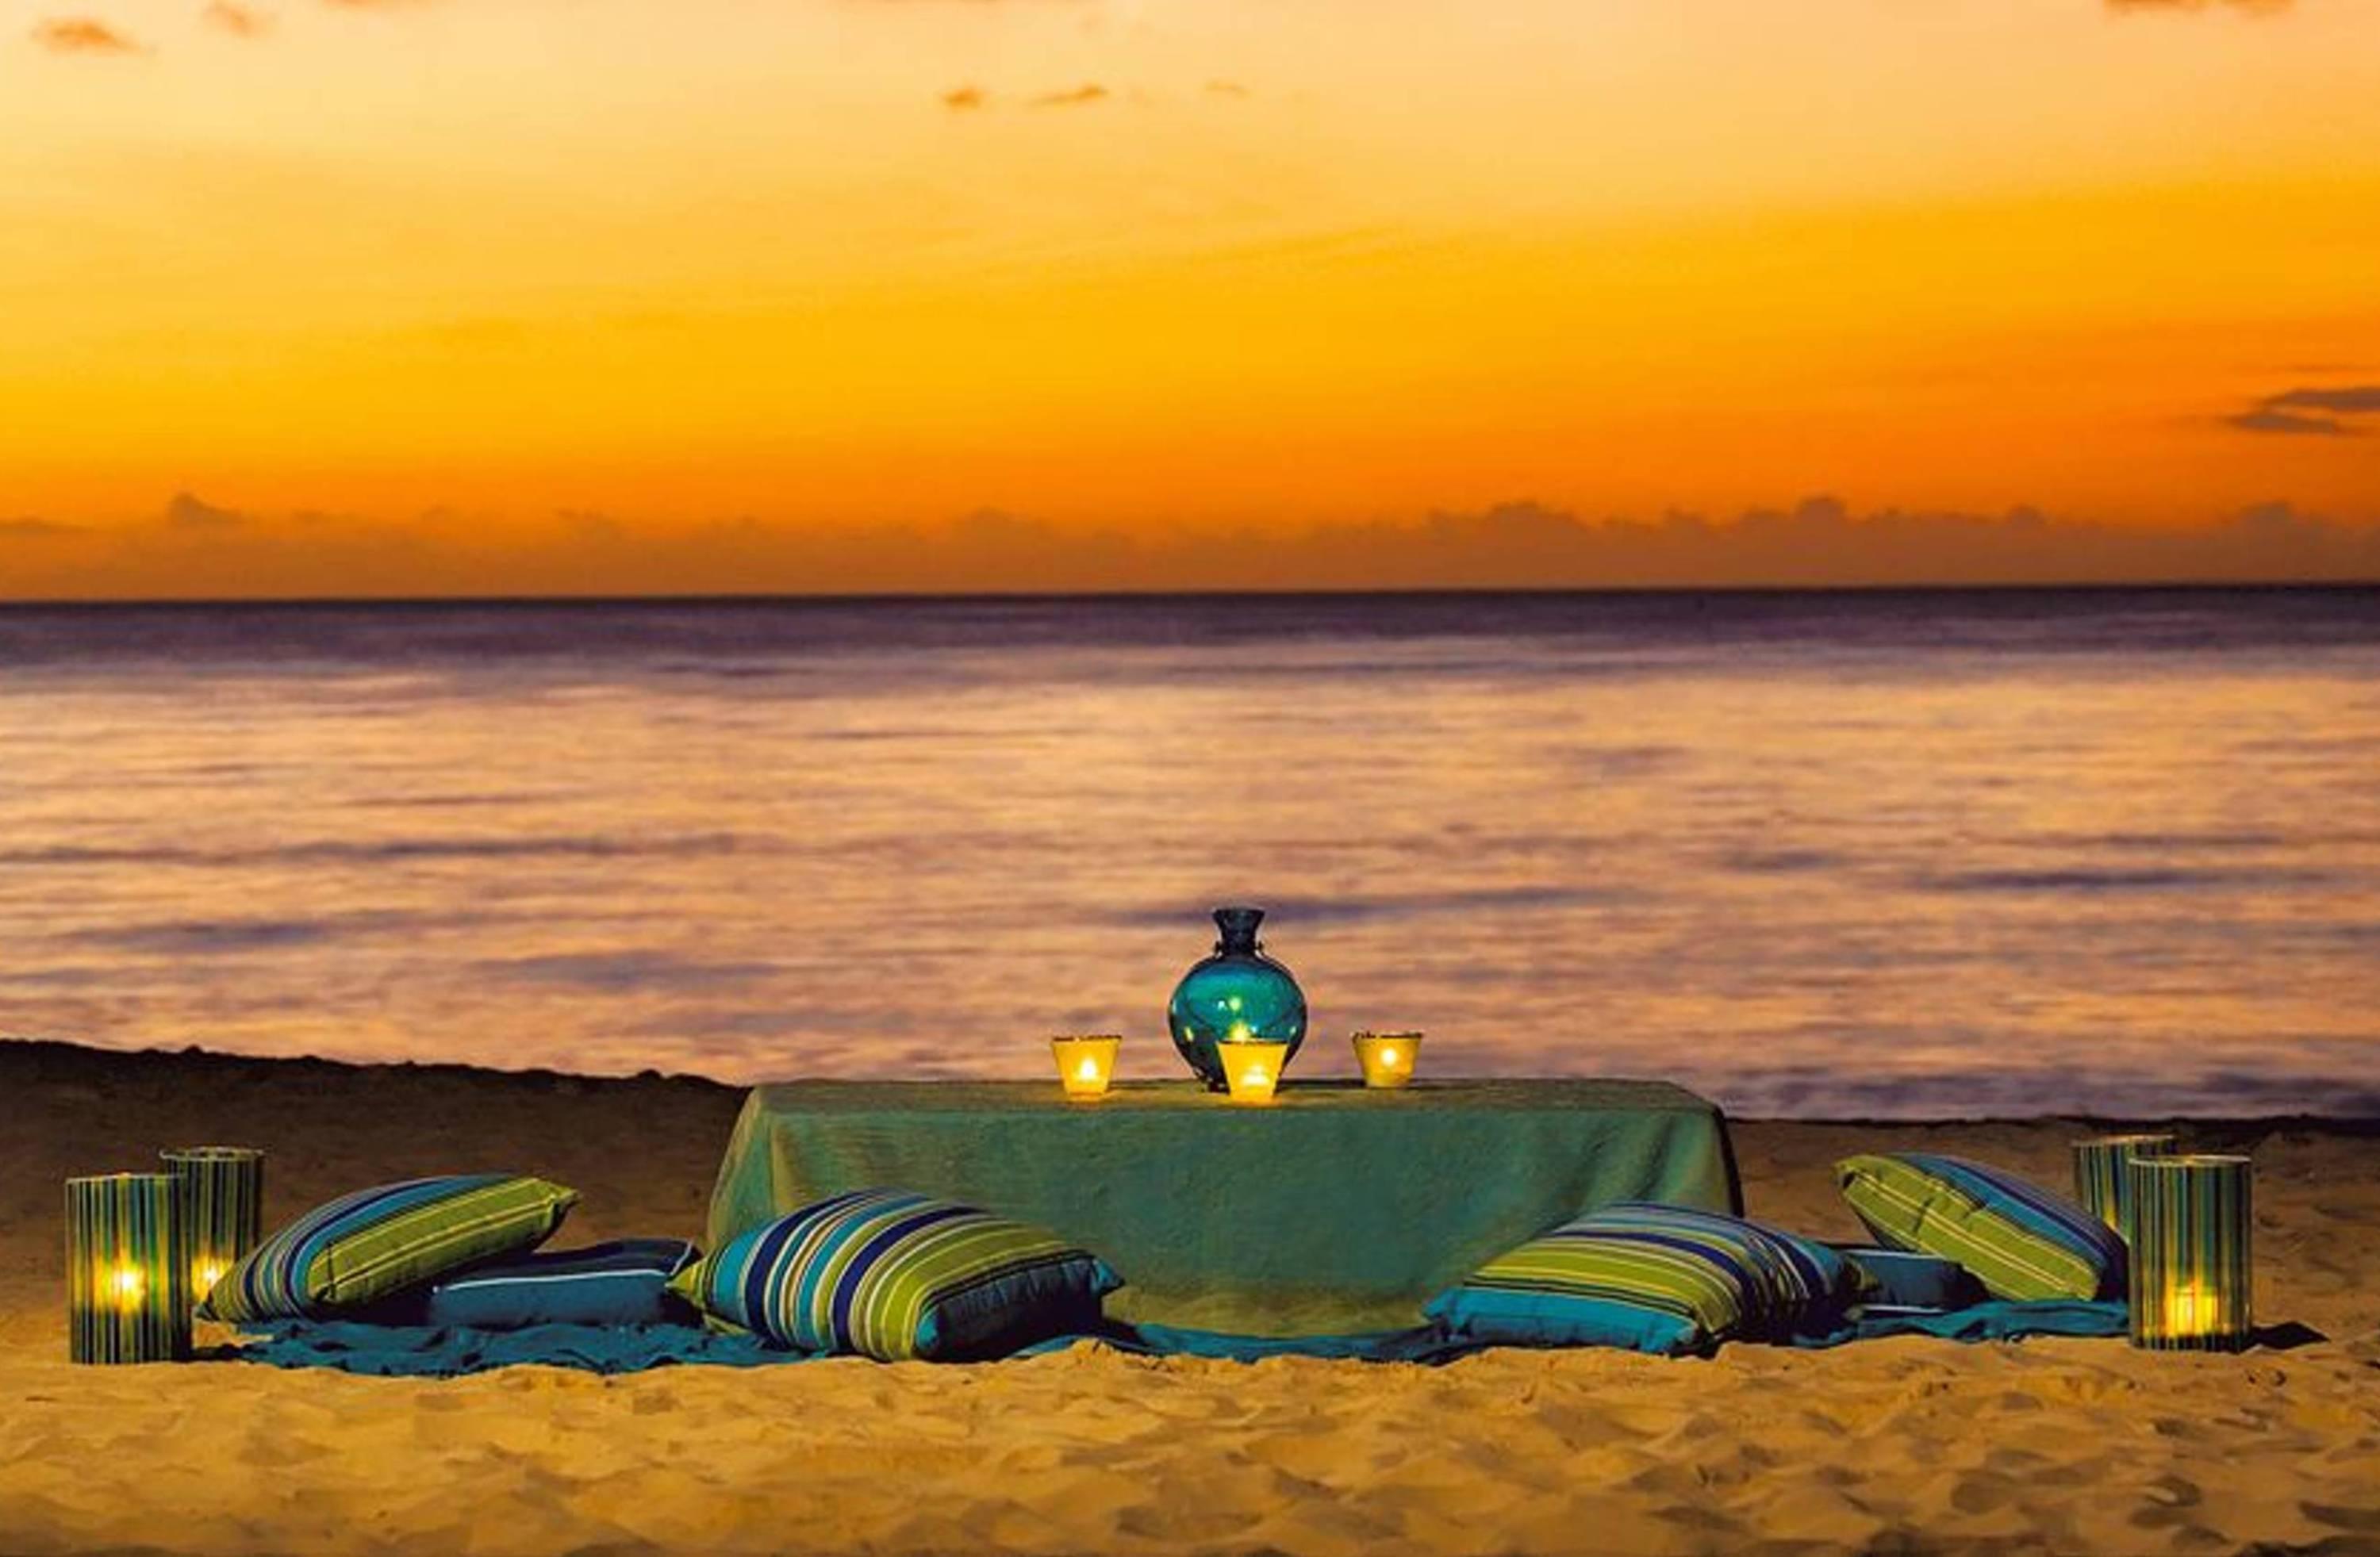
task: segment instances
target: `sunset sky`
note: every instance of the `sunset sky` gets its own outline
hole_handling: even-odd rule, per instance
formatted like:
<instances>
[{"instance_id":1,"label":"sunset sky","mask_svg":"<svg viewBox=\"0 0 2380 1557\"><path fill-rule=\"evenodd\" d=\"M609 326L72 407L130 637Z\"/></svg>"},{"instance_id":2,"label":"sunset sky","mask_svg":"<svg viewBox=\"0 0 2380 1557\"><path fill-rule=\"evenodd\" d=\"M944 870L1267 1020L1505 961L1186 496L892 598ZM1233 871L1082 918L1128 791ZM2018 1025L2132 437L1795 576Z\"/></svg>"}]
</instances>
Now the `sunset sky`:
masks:
<instances>
[{"instance_id":1,"label":"sunset sky","mask_svg":"<svg viewBox=\"0 0 2380 1557\"><path fill-rule=\"evenodd\" d=\"M0 0L0 597L757 589L2354 574L2380 562L2380 0Z\"/></svg>"}]
</instances>

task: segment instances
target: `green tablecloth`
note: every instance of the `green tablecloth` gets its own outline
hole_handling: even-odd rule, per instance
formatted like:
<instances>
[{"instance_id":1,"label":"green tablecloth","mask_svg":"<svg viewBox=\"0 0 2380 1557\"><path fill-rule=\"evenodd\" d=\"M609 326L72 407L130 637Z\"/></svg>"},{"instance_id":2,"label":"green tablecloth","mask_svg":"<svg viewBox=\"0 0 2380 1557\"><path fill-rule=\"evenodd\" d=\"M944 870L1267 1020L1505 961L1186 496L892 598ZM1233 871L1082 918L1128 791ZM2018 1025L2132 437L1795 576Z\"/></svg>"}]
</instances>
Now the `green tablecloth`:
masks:
<instances>
[{"instance_id":1,"label":"green tablecloth","mask_svg":"<svg viewBox=\"0 0 2380 1557\"><path fill-rule=\"evenodd\" d=\"M1236 1106L1185 1081L1124 1084L1097 1104L1067 1103L1053 1083L808 1081L757 1087L746 1102L714 1189L708 1230L712 1247L818 1197L880 1185L943 1195L1052 1228L1105 1257L1131 1284L1107 1305L1121 1319L1263 1334L1345 1332L1413 1324L1423 1300L1488 1257L1585 1211L1621 1200L1645 1199L1720 1210L1740 1210L1740 1190L1722 1115L1708 1102L1665 1082L1541 1080L1422 1082L1402 1092L1368 1092L1352 1083L1288 1084L1270 1108Z\"/></svg>"}]
</instances>

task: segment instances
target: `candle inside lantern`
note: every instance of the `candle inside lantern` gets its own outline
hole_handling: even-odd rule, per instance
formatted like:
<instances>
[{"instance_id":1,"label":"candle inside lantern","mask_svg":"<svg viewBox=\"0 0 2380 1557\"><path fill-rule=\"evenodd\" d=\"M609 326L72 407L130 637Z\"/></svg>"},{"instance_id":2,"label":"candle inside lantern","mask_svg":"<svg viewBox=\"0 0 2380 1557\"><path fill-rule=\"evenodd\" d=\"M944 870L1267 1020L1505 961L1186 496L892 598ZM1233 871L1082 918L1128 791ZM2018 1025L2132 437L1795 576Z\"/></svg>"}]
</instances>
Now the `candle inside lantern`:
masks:
<instances>
[{"instance_id":1,"label":"candle inside lantern","mask_svg":"<svg viewBox=\"0 0 2380 1557\"><path fill-rule=\"evenodd\" d=\"M1121 1035L1062 1035L1050 1040L1064 1095L1073 1100L1096 1100L1108 1092L1121 1042Z\"/></svg>"},{"instance_id":2,"label":"candle inside lantern","mask_svg":"<svg viewBox=\"0 0 2380 1557\"><path fill-rule=\"evenodd\" d=\"M2130 1269L2131 1334L2134 1345L2151 1349L2238 1351L2252 1342L2252 1164L2243 1156L2169 1155L2132 1158L2128 1166L2132 1229Z\"/></svg>"},{"instance_id":3,"label":"candle inside lantern","mask_svg":"<svg viewBox=\"0 0 2380 1557\"><path fill-rule=\"evenodd\" d=\"M1405 1087L1412 1080L1423 1033L1416 1031L1384 1032L1357 1032L1351 1039L1361 1068L1364 1083L1368 1088L1393 1089Z\"/></svg>"},{"instance_id":4,"label":"candle inside lantern","mask_svg":"<svg viewBox=\"0 0 2380 1557\"><path fill-rule=\"evenodd\" d=\"M2168 1332L2179 1336L2202 1336L2218 1333L2220 1329L2219 1303L2214 1294L2197 1286L2188 1286L2171 1293L2166 1298L2167 1312L2166 1324Z\"/></svg>"},{"instance_id":5,"label":"candle inside lantern","mask_svg":"<svg viewBox=\"0 0 2380 1557\"><path fill-rule=\"evenodd\" d=\"M1272 1102L1290 1045L1284 1042L1248 1041L1219 1044L1216 1050L1223 1066L1230 1099L1236 1104L1267 1104Z\"/></svg>"},{"instance_id":6,"label":"candle inside lantern","mask_svg":"<svg viewBox=\"0 0 2380 1557\"><path fill-rule=\"evenodd\" d=\"M189 1248L191 1297L194 1302L203 1300L216 1283L261 1240L263 1153L248 1147L200 1146L164 1151L160 1154L179 1186L182 1220Z\"/></svg>"},{"instance_id":7,"label":"candle inside lantern","mask_svg":"<svg viewBox=\"0 0 2380 1557\"><path fill-rule=\"evenodd\" d=\"M123 1174L68 1179L66 1189L69 1358L77 1363L130 1363L183 1359L190 1354L189 1261L176 1181L168 1174Z\"/></svg>"}]
</instances>

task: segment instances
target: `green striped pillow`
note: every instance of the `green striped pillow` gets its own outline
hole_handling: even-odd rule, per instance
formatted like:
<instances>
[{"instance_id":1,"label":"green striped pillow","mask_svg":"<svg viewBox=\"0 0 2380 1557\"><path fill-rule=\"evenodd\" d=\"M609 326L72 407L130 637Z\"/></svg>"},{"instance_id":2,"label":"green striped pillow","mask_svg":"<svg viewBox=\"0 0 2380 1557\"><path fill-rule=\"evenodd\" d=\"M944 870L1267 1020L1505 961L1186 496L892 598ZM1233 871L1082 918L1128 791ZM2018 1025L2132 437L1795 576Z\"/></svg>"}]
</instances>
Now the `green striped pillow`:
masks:
<instances>
[{"instance_id":1,"label":"green striped pillow","mask_svg":"<svg viewBox=\"0 0 2380 1557\"><path fill-rule=\"evenodd\" d=\"M952 1202L896 1190L861 1189L829 1198L742 1235L673 1279L670 1288L713 1318L754 1333L774 1345L813 1353L858 1354L887 1361L990 1357L1096 1323L1102 1296L1123 1284L1102 1261L1049 1232Z\"/></svg>"},{"instance_id":2,"label":"green striped pillow","mask_svg":"<svg viewBox=\"0 0 2380 1557\"><path fill-rule=\"evenodd\" d=\"M576 1191L538 1178L483 1175L426 1178L377 1187L329 1201L273 1234L217 1283L198 1311L200 1317L237 1323L275 1319L317 1319L377 1302L471 1262L532 1249L554 1231L578 1198Z\"/></svg>"},{"instance_id":3,"label":"green striped pillow","mask_svg":"<svg viewBox=\"0 0 2380 1557\"><path fill-rule=\"evenodd\" d=\"M1854 1290L1851 1270L1834 1250L1792 1234L1718 1212L1629 1201L1603 1208L1499 1256L1431 1300L1424 1311L1451 1335L1493 1345L1616 1346L1661 1355L1700 1354L1730 1339L1779 1340L1835 1329Z\"/></svg>"},{"instance_id":4,"label":"green striped pillow","mask_svg":"<svg viewBox=\"0 0 2380 1557\"><path fill-rule=\"evenodd\" d=\"M1845 1200L1879 1241L1889 1248L1935 1255L1964 1266L1995 1298L2022 1301L2069 1298L2090 1300L2122 1297L2127 1256L2121 1238L2087 1211L2004 1171L1958 1158L1925 1153L1860 1154L1837 1163L1837 1174Z\"/></svg>"}]
</instances>

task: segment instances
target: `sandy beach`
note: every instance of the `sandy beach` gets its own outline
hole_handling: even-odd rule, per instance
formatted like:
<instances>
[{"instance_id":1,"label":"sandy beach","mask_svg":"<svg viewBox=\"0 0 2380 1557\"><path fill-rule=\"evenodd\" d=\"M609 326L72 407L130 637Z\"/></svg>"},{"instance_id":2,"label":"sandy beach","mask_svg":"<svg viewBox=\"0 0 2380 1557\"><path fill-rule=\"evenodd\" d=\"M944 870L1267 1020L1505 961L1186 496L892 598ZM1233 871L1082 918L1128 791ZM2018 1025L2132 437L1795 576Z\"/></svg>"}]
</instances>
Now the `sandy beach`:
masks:
<instances>
[{"instance_id":1,"label":"sandy beach","mask_svg":"<svg viewBox=\"0 0 2380 1557\"><path fill-rule=\"evenodd\" d=\"M738 1092L678 1078L601 1080L445 1068L371 1068L0 1044L0 1552L1439 1552L2037 1550L2138 1552L2380 1551L2380 1131L2328 1122L2188 1126L2197 1139L2256 1154L2260 1319L2304 1329L2240 1357L2149 1356L2108 1341L1971 1346L1902 1339L1813 1353L1736 1346L1713 1360L1673 1362L1606 1353L1495 1352L1440 1369L1280 1360L1256 1365L1135 1359L1093 1348L992 1367L825 1363L753 1372L683 1368L612 1380L534 1368L443 1382L382 1381L223 1363L92 1370L64 1362L58 1182L71 1173L142 1166L155 1146L232 1140L271 1152L271 1219L350 1187L420 1172L517 1167L574 1184L585 1197L560 1243L634 1234L695 1235ZM1935 1126L1741 1122L1735 1131L1752 1213L1827 1237L1856 1234L1828 1170L1850 1150L1921 1147L1977 1156L2061 1183L2074 1120Z\"/></svg>"}]
</instances>

